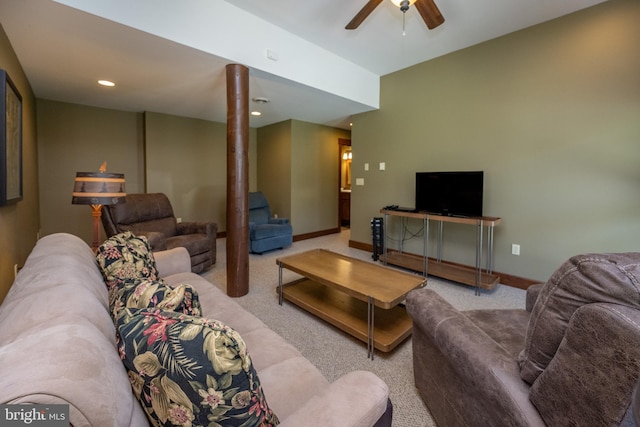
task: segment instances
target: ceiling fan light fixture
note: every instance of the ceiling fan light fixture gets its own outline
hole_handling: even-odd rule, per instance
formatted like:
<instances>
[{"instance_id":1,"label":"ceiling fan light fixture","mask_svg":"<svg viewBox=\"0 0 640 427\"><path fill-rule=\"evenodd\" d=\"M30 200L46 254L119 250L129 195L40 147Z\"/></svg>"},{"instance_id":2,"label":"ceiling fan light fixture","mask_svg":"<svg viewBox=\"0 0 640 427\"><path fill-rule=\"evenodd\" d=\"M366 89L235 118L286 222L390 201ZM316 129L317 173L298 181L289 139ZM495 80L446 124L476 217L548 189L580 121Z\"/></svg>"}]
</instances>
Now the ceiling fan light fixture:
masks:
<instances>
[{"instance_id":1,"label":"ceiling fan light fixture","mask_svg":"<svg viewBox=\"0 0 640 427\"><path fill-rule=\"evenodd\" d=\"M404 34L404 23L406 12L413 4L425 23L430 30L440 26L445 20L438 8L434 0L391 0L391 2L403 12L403 36ZM350 30L356 29L369 15L384 0L368 0L365 5L344 28Z\"/></svg>"},{"instance_id":2,"label":"ceiling fan light fixture","mask_svg":"<svg viewBox=\"0 0 640 427\"><path fill-rule=\"evenodd\" d=\"M417 0L391 0L391 1L395 6L399 8L404 12L406 12L410 6L414 4Z\"/></svg>"}]
</instances>

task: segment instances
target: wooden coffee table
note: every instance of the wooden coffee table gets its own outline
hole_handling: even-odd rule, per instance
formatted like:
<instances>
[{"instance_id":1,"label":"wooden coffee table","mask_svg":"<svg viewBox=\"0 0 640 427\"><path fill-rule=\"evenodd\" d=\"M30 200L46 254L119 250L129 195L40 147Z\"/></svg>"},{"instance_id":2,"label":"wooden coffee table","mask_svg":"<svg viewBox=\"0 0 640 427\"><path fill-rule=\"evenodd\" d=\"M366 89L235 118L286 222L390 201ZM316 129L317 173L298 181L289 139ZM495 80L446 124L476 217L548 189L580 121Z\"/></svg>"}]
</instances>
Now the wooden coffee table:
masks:
<instances>
[{"instance_id":1,"label":"wooden coffee table","mask_svg":"<svg viewBox=\"0 0 640 427\"><path fill-rule=\"evenodd\" d=\"M412 330L412 322L404 307L398 304L403 301L408 292L425 284L427 279L420 275L410 274L322 249L317 249L275 260L279 268L278 294L280 306L285 299L308 311L367 344L368 357L373 359L375 349L385 352L389 352L410 335ZM288 269L305 277L283 285L282 276L283 269ZM376 307L383 309L375 311Z\"/></svg>"}]
</instances>

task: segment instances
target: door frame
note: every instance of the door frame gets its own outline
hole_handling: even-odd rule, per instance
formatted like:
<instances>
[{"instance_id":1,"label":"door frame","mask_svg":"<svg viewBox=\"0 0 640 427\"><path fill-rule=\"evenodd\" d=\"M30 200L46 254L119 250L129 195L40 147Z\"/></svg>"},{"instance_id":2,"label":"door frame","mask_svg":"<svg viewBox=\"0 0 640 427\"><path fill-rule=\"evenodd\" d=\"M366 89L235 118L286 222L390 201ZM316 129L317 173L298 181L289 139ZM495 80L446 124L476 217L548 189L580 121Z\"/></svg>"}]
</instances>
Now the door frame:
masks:
<instances>
[{"instance_id":1,"label":"door frame","mask_svg":"<svg viewBox=\"0 0 640 427\"><path fill-rule=\"evenodd\" d=\"M340 196L341 196L342 171L342 149L345 145L351 147L351 139L339 138L338 141L338 184L337 188L338 210L338 228L340 229L342 226L342 205Z\"/></svg>"}]
</instances>

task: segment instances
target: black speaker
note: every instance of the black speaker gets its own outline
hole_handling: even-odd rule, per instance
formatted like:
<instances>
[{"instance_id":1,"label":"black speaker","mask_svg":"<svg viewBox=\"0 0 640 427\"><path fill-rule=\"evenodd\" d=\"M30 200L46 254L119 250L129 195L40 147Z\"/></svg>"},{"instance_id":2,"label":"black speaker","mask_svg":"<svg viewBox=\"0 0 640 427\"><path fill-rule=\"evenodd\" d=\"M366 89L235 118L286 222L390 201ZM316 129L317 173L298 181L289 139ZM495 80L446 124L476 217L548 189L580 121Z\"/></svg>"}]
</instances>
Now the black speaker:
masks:
<instances>
[{"instance_id":1,"label":"black speaker","mask_svg":"<svg viewBox=\"0 0 640 427\"><path fill-rule=\"evenodd\" d=\"M372 258L376 262L383 253L384 249L384 221L382 217L374 217L371 221L371 226L373 246L373 251Z\"/></svg>"}]
</instances>

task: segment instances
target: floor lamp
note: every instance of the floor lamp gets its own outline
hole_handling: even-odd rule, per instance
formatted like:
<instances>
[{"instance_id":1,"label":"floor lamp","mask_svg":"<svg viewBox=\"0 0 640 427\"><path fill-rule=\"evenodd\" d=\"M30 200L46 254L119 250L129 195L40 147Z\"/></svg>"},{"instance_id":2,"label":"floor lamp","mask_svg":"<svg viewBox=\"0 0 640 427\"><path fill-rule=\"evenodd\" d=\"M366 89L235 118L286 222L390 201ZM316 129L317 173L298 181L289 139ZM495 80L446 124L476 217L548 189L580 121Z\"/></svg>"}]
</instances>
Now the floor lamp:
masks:
<instances>
[{"instance_id":1,"label":"floor lamp","mask_svg":"<svg viewBox=\"0 0 640 427\"><path fill-rule=\"evenodd\" d=\"M75 180L72 200L72 204L87 204L91 206L93 219L93 242L92 247L95 253L101 243L100 234L102 205L113 205L126 202L125 181L124 174L112 173L106 173L106 163L103 163L99 172L77 172Z\"/></svg>"}]
</instances>

